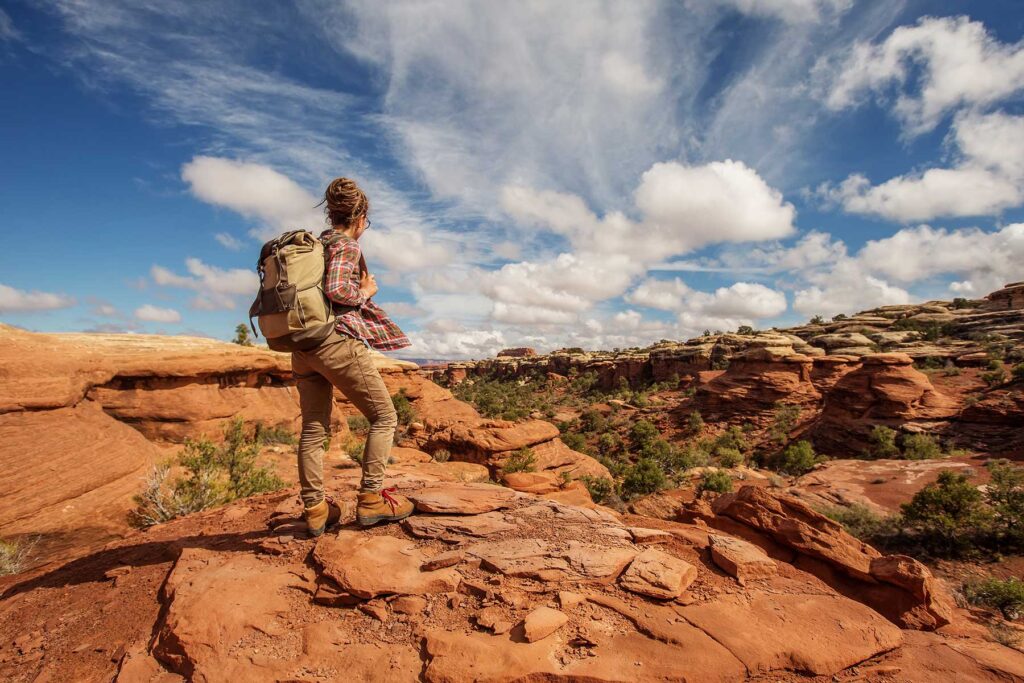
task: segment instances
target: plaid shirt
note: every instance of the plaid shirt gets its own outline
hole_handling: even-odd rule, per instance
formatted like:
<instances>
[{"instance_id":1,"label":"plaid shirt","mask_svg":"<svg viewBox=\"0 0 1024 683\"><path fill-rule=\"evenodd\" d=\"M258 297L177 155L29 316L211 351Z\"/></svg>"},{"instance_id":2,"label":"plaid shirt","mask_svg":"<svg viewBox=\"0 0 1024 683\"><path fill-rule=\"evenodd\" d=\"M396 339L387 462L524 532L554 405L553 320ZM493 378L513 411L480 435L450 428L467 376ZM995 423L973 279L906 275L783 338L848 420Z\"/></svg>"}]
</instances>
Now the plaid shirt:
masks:
<instances>
[{"instance_id":1,"label":"plaid shirt","mask_svg":"<svg viewBox=\"0 0 1024 683\"><path fill-rule=\"evenodd\" d=\"M381 308L363 295L359 288L362 274L365 270L365 265L358 242L339 232L327 229L319 237L324 245L327 262L325 281L325 292L328 298L339 305L359 306L359 310L352 310L338 316L337 331L363 341L375 349L382 351L392 351L410 346L411 342L402 331Z\"/></svg>"}]
</instances>

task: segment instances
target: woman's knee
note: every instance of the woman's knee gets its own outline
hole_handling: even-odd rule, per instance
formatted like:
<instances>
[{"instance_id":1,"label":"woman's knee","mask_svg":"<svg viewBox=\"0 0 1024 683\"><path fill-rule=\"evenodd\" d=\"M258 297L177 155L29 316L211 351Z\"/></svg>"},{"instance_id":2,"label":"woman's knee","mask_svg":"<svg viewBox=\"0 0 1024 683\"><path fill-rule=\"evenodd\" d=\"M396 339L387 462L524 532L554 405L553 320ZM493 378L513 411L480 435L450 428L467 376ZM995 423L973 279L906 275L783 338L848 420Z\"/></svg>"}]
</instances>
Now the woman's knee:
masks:
<instances>
[{"instance_id":1,"label":"woman's knee","mask_svg":"<svg viewBox=\"0 0 1024 683\"><path fill-rule=\"evenodd\" d=\"M376 410L374 414L368 418L372 426L383 428L396 428L398 423L397 412L394 407L389 401L387 406L384 406Z\"/></svg>"}]
</instances>

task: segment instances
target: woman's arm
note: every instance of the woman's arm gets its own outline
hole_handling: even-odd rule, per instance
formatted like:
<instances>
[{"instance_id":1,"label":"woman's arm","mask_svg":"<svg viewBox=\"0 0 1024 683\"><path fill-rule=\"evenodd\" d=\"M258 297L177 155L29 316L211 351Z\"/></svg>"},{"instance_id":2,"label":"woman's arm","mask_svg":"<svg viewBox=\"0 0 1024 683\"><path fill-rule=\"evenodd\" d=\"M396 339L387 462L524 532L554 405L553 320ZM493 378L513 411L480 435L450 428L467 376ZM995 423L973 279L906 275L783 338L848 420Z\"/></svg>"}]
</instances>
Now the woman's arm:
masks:
<instances>
[{"instance_id":1,"label":"woman's arm","mask_svg":"<svg viewBox=\"0 0 1024 683\"><path fill-rule=\"evenodd\" d=\"M337 251L329 260L325 280L325 293L330 300L339 304L349 306L362 306L367 300L359 285L360 259L361 255L358 243L353 240L342 240Z\"/></svg>"}]
</instances>

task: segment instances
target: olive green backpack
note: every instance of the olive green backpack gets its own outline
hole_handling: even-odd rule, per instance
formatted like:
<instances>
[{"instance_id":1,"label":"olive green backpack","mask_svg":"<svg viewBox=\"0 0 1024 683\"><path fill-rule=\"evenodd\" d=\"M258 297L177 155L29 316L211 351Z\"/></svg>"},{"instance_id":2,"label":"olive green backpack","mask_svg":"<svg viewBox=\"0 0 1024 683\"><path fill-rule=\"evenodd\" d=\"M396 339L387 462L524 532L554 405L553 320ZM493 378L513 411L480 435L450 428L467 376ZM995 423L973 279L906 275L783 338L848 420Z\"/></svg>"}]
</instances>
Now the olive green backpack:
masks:
<instances>
[{"instance_id":1,"label":"olive green backpack","mask_svg":"<svg viewBox=\"0 0 1024 683\"><path fill-rule=\"evenodd\" d=\"M309 350L317 346L330 335L336 324L336 315L358 308L333 305L324 292L325 262L324 246L310 231L298 230L286 233L264 244L256 267L260 278L260 289L249 311L250 326L253 318L257 318L259 328L272 350L281 351Z\"/></svg>"}]
</instances>

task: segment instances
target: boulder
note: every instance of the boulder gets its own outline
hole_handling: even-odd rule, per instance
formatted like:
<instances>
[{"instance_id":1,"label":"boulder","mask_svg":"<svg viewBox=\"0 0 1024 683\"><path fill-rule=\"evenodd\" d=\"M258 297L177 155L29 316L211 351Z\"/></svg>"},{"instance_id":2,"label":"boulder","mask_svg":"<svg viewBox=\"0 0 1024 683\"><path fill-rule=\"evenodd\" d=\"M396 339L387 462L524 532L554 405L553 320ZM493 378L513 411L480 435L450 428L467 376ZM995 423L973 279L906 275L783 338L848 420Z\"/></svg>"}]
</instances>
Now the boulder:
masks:
<instances>
[{"instance_id":1,"label":"boulder","mask_svg":"<svg viewBox=\"0 0 1024 683\"><path fill-rule=\"evenodd\" d=\"M737 579L740 585L746 585L748 581L769 578L777 574L777 564L758 547L746 541L732 537L709 534L711 556L716 565L724 571Z\"/></svg>"},{"instance_id":2,"label":"boulder","mask_svg":"<svg viewBox=\"0 0 1024 683\"><path fill-rule=\"evenodd\" d=\"M697 569L690 564L667 553L650 548L637 555L618 581L621 585L632 592L660 599L671 599L680 595L697 578Z\"/></svg>"},{"instance_id":3,"label":"boulder","mask_svg":"<svg viewBox=\"0 0 1024 683\"><path fill-rule=\"evenodd\" d=\"M503 487L485 484L426 488L408 493L408 497L414 502L418 511L443 514L457 514L474 515L510 507L520 494Z\"/></svg>"},{"instance_id":4,"label":"boulder","mask_svg":"<svg viewBox=\"0 0 1024 683\"><path fill-rule=\"evenodd\" d=\"M560 486L560 478L552 472L541 471L543 472L524 472L506 473L502 475L502 481L508 487L521 492L539 494L557 491Z\"/></svg>"},{"instance_id":5,"label":"boulder","mask_svg":"<svg viewBox=\"0 0 1024 683\"><path fill-rule=\"evenodd\" d=\"M426 515L414 515L404 520L401 525L413 535L420 538L437 538L448 541L457 542L467 536L478 537L488 536L514 529L515 525L509 524L499 512L493 512L477 515L440 516Z\"/></svg>"},{"instance_id":6,"label":"boulder","mask_svg":"<svg viewBox=\"0 0 1024 683\"><path fill-rule=\"evenodd\" d=\"M524 619L522 624L524 636L527 642L532 643L548 637L554 633L568 622L568 617L562 612L542 605L530 612Z\"/></svg>"}]
</instances>

